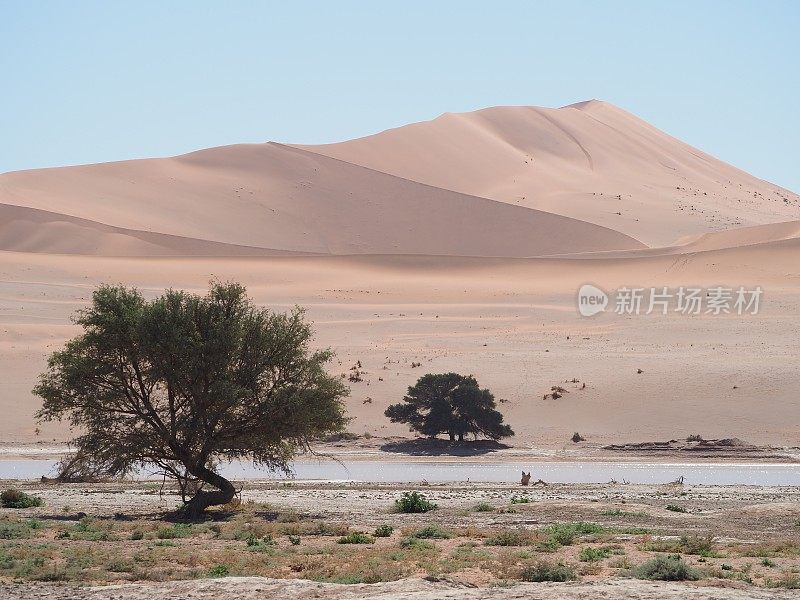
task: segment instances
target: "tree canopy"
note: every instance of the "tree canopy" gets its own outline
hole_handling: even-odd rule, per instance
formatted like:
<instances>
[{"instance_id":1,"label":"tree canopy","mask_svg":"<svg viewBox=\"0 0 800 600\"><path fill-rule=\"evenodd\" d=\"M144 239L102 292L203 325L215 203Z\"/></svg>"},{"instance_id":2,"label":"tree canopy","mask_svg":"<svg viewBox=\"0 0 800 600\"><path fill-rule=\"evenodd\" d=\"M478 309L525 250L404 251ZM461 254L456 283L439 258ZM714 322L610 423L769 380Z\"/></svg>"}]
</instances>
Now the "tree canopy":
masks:
<instances>
[{"instance_id":1,"label":"tree canopy","mask_svg":"<svg viewBox=\"0 0 800 600\"><path fill-rule=\"evenodd\" d=\"M148 302L138 290L117 286L102 286L94 292L91 306L77 314L75 321L84 331L51 356L34 392L45 400L37 416L40 421L67 419L80 433L74 442L79 454L101 466L110 475L122 475L151 465L180 482L183 491L192 480L201 487L186 504L187 514L196 518L209 506L227 503L235 496L235 487L215 468L220 460L249 459L268 468L288 471L289 460L317 437L342 430L346 422L342 400L349 392L340 379L328 375L323 368L333 353L309 350L312 330L299 307L285 315L256 307L240 284L212 282L206 296L171 290ZM203 483L217 489L204 491Z\"/></svg>"},{"instance_id":2,"label":"tree canopy","mask_svg":"<svg viewBox=\"0 0 800 600\"><path fill-rule=\"evenodd\" d=\"M511 427L503 422L503 416L496 408L494 396L489 390L480 388L475 378L454 373L428 374L421 377L414 386L408 388L408 392L402 402L388 407L384 414L393 422L407 423L412 429L426 436L433 437L443 433L448 434L451 441L458 440L463 441L465 435L482 436L495 440L514 435Z\"/></svg>"}]
</instances>

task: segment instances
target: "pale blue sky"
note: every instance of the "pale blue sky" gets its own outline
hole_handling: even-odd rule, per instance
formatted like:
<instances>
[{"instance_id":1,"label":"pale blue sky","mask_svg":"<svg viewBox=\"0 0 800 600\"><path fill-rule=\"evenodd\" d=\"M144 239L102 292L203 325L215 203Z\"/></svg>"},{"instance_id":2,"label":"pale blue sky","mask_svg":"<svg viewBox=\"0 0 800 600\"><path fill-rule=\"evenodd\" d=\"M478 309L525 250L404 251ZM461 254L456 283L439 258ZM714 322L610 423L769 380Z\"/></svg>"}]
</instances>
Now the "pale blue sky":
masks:
<instances>
[{"instance_id":1,"label":"pale blue sky","mask_svg":"<svg viewBox=\"0 0 800 600\"><path fill-rule=\"evenodd\" d=\"M800 1L510 2L329 2L57 1L0 0L0 171L173 154L229 143L273 140L302 143L321 143L356 137L451 111L464 111L495 105L557 106L592 98L611 101L670 133L760 177L800 192Z\"/></svg>"}]
</instances>

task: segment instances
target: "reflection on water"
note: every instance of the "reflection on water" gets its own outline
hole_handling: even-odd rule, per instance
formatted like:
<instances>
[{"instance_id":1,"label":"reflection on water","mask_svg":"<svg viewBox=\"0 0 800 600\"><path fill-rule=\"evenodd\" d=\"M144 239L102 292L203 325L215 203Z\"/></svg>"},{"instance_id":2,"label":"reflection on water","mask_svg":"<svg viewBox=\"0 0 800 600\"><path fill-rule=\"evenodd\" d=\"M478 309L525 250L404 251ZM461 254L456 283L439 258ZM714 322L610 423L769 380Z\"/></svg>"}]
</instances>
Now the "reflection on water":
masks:
<instances>
[{"instance_id":1,"label":"reflection on water","mask_svg":"<svg viewBox=\"0 0 800 600\"><path fill-rule=\"evenodd\" d=\"M427 461L423 462L359 461L306 460L293 463L294 478L302 480L393 482L487 482L518 482L522 470L531 471L533 481L540 478L550 483L605 483L611 481L638 483L666 483L682 476L687 484L726 485L800 485L800 465L776 464L665 464L578 462L542 462L532 461L524 463L445 462ZM48 460L25 459L21 460L0 460L0 479L37 479L43 475L52 475L56 461ZM235 462L221 466L225 477L236 479L275 480L287 479L282 473L273 473L244 462ZM152 477L143 472L142 478Z\"/></svg>"}]
</instances>

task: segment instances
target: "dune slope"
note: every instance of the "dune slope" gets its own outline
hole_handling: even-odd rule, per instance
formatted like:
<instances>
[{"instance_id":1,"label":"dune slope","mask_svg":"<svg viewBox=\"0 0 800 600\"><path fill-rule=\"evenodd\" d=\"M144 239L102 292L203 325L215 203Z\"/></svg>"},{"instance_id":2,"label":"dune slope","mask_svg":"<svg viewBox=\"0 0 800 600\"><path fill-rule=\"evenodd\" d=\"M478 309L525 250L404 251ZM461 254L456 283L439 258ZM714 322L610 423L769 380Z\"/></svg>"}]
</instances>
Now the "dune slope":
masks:
<instances>
[{"instance_id":1,"label":"dune slope","mask_svg":"<svg viewBox=\"0 0 800 600\"><path fill-rule=\"evenodd\" d=\"M559 253L639 248L642 244L624 234L583 221L428 186L299 149L272 143L221 147L175 157L11 173L0 176L0 201L10 206L1 215L0 248L45 252L80 252L110 255L210 255L259 254L257 250L222 248L223 244L294 253L343 254L413 254L522 257ZM47 219L29 212L23 219L20 207L50 212ZM168 241L150 239L156 234L174 236Z\"/></svg>"},{"instance_id":2,"label":"dune slope","mask_svg":"<svg viewBox=\"0 0 800 600\"><path fill-rule=\"evenodd\" d=\"M621 231L652 246L670 244L680 237L744 225L754 225L800 219L800 196L743 172L672 137L623 110L604 102L590 101L555 109L532 107L497 107L461 114L447 113L431 121L413 124L359 139L334 144L299 147L435 186L582 219Z\"/></svg>"}]
</instances>

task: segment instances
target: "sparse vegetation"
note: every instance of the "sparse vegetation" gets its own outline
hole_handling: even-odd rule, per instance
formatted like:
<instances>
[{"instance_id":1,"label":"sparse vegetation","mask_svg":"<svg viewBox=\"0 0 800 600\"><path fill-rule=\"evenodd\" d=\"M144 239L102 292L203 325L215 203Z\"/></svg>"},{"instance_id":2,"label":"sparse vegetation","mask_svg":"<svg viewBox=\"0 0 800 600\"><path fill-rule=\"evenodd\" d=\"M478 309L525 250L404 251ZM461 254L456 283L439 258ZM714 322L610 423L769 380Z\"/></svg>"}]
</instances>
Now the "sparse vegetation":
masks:
<instances>
[{"instance_id":1,"label":"sparse vegetation","mask_svg":"<svg viewBox=\"0 0 800 600\"><path fill-rule=\"evenodd\" d=\"M577 576L572 568L562 563L552 563L544 561L538 561L535 565L524 568L520 574L520 580L528 582L563 582L576 580Z\"/></svg>"},{"instance_id":2,"label":"sparse vegetation","mask_svg":"<svg viewBox=\"0 0 800 600\"><path fill-rule=\"evenodd\" d=\"M678 505L673 504L669 504L665 507L667 511L682 513L686 513L687 511L686 509Z\"/></svg>"},{"instance_id":3,"label":"sparse vegetation","mask_svg":"<svg viewBox=\"0 0 800 600\"><path fill-rule=\"evenodd\" d=\"M0 494L0 503L3 508L23 509L42 506L43 502L41 498L31 495L25 493L20 490L14 489L7 489Z\"/></svg>"},{"instance_id":4,"label":"sparse vegetation","mask_svg":"<svg viewBox=\"0 0 800 600\"><path fill-rule=\"evenodd\" d=\"M425 513L436 509L437 505L429 500L422 494L416 491L402 493L400 498L395 501L395 507L399 513Z\"/></svg>"},{"instance_id":5,"label":"sparse vegetation","mask_svg":"<svg viewBox=\"0 0 800 600\"><path fill-rule=\"evenodd\" d=\"M579 432L575 432L571 438L572 443L578 443L584 441L585 441L585 439Z\"/></svg>"},{"instance_id":6,"label":"sparse vegetation","mask_svg":"<svg viewBox=\"0 0 800 600\"><path fill-rule=\"evenodd\" d=\"M680 556L674 555L659 555L630 570L630 575L636 578L641 579L667 581L672 581L695 580L699 579L699 574L693 569L686 564Z\"/></svg>"},{"instance_id":7,"label":"sparse vegetation","mask_svg":"<svg viewBox=\"0 0 800 600\"><path fill-rule=\"evenodd\" d=\"M389 537L394 533L394 529L391 525L385 524L377 527L373 534L374 537Z\"/></svg>"},{"instance_id":8,"label":"sparse vegetation","mask_svg":"<svg viewBox=\"0 0 800 600\"><path fill-rule=\"evenodd\" d=\"M337 541L338 544L371 544L375 542L375 538L369 535L362 532L353 531L339 538Z\"/></svg>"}]
</instances>

